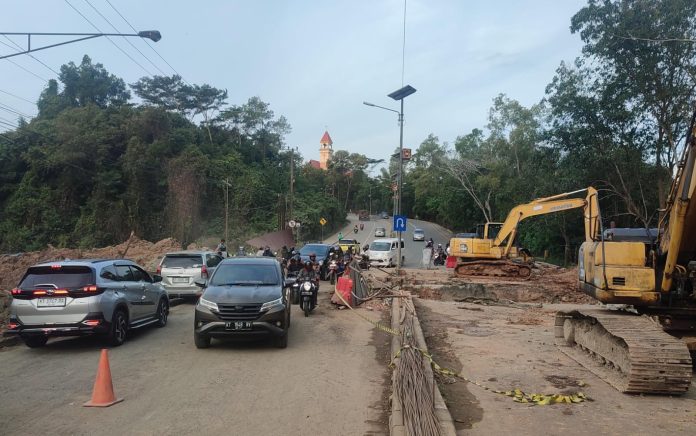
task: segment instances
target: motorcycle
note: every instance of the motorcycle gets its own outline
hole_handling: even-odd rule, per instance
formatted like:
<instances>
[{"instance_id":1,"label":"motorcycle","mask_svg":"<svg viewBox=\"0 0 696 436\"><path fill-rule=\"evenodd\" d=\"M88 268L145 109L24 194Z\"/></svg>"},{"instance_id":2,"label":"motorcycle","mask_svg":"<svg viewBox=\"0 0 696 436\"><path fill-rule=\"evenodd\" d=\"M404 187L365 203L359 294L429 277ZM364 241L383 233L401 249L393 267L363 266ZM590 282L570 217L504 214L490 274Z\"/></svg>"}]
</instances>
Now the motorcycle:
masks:
<instances>
[{"instance_id":1,"label":"motorcycle","mask_svg":"<svg viewBox=\"0 0 696 436\"><path fill-rule=\"evenodd\" d=\"M433 263L436 267L437 266L445 265L447 256L444 252L442 253L436 253L433 259Z\"/></svg>"},{"instance_id":2,"label":"motorcycle","mask_svg":"<svg viewBox=\"0 0 696 436\"><path fill-rule=\"evenodd\" d=\"M370 262L369 257L367 254L362 254L360 258L358 263L359 267L363 270L369 270L370 266Z\"/></svg>"},{"instance_id":3,"label":"motorcycle","mask_svg":"<svg viewBox=\"0 0 696 436\"><path fill-rule=\"evenodd\" d=\"M336 283L338 272L338 263L336 259L332 259L329 264L328 268L329 270L328 274L330 283L333 285Z\"/></svg>"},{"instance_id":4,"label":"motorcycle","mask_svg":"<svg viewBox=\"0 0 696 436\"><path fill-rule=\"evenodd\" d=\"M356 225L353 230L356 235L358 232L358 228Z\"/></svg>"},{"instance_id":5,"label":"motorcycle","mask_svg":"<svg viewBox=\"0 0 696 436\"><path fill-rule=\"evenodd\" d=\"M304 312L305 317L308 317L310 312L316 307L316 303L318 291L317 286L315 282L311 280L302 280L304 281L298 282L298 286L300 297L299 303L301 308Z\"/></svg>"}]
</instances>

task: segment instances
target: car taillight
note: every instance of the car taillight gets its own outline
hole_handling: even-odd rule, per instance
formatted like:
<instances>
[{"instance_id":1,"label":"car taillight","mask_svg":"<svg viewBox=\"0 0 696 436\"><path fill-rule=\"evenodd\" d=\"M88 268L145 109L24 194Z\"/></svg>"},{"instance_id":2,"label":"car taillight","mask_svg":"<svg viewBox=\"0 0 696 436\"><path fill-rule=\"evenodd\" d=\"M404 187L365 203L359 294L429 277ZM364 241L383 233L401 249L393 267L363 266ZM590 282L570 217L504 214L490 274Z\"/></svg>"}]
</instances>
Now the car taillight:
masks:
<instances>
[{"instance_id":1,"label":"car taillight","mask_svg":"<svg viewBox=\"0 0 696 436\"><path fill-rule=\"evenodd\" d=\"M20 295L22 292L23 291L19 288L15 288L11 290L11 295Z\"/></svg>"},{"instance_id":2,"label":"car taillight","mask_svg":"<svg viewBox=\"0 0 696 436\"><path fill-rule=\"evenodd\" d=\"M161 265L158 265L156 270L156 274L161 275Z\"/></svg>"},{"instance_id":3,"label":"car taillight","mask_svg":"<svg viewBox=\"0 0 696 436\"><path fill-rule=\"evenodd\" d=\"M207 279L208 277L208 273L207 268L204 264L201 268L201 277Z\"/></svg>"},{"instance_id":4,"label":"car taillight","mask_svg":"<svg viewBox=\"0 0 696 436\"><path fill-rule=\"evenodd\" d=\"M46 291L44 290L36 290L32 292L34 296L46 295Z\"/></svg>"},{"instance_id":5,"label":"car taillight","mask_svg":"<svg viewBox=\"0 0 696 436\"><path fill-rule=\"evenodd\" d=\"M11 321L10 321L8 325L8 329L15 329L20 325L17 322Z\"/></svg>"},{"instance_id":6,"label":"car taillight","mask_svg":"<svg viewBox=\"0 0 696 436\"><path fill-rule=\"evenodd\" d=\"M82 288L82 291L87 292L94 292L98 291L98 287L95 285L89 285Z\"/></svg>"},{"instance_id":7,"label":"car taillight","mask_svg":"<svg viewBox=\"0 0 696 436\"><path fill-rule=\"evenodd\" d=\"M99 320L86 320L81 323L88 326L95 326L99 325L101 321Z\"/></svg>"}]
</instances>

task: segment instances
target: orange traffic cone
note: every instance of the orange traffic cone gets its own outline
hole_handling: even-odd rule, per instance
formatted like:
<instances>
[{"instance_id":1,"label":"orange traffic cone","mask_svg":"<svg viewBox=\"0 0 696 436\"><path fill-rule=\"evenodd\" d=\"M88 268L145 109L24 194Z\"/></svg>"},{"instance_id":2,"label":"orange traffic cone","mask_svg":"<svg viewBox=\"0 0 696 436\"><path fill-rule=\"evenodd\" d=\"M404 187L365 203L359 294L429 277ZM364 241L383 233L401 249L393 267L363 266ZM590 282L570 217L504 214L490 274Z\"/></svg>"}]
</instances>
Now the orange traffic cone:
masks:
<instances>
[{"instance_id":1,"label":"orange traffic cone","mask_svg":"<svg viewBox=\"0 0 696 436\"><path fill-rule=\"evenodd\" d=\"M122 401L123 399L117 399L114 394L108 357L108 349L102 349L96 378L93 389L92 399L84 404L85 407L107 407Z\"/></svg>"}]
</instances>

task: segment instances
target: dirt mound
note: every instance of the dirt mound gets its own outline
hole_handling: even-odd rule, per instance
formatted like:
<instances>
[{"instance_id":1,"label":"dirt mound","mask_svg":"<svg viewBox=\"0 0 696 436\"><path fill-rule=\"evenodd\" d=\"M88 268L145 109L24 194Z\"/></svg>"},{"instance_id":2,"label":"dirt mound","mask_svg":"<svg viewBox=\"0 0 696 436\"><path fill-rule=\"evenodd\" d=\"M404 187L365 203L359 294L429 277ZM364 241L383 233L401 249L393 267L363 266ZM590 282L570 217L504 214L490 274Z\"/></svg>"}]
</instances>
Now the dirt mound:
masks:
<instances>
[{"instance_id":1,"label":"dirt mound","mask_svg":"<svg viewBox=\"0 0 696 436\"><path fill-rule=\"evenodd\" d=\"M124 256L143 266L149 271L154 271L160 258L167 252L181 250L181 244L173 238L167 238L154 243L132 236L130 239L118 245L91 249L81 249L55 248L49 245L45 250L8 255L0 255L0 289L8 290L15 286L28 267L35 264L54 260L77 259L91 258L96 259L118 258Z\"/></svg>"}]
</instances>

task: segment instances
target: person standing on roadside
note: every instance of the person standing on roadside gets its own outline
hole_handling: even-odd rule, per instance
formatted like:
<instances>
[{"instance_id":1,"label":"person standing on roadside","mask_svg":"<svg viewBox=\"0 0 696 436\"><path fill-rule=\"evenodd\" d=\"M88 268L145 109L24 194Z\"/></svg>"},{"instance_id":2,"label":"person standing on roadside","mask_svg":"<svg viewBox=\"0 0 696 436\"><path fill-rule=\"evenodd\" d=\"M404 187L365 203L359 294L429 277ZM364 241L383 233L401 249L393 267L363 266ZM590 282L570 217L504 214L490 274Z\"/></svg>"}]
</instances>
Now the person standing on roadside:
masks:
<instances>
[{"instance_id":1,"label":"person standing on roadside","mask_svg":"<svg viewBox=\"0 0 696 436\"><path fill-rule=\"evenodd\" d=\"M225 243L225 239L221 239L220 243L218 245L215 250L217 254L224 258L228 257L227 248Z\"/></svg>"}]
</instances>

